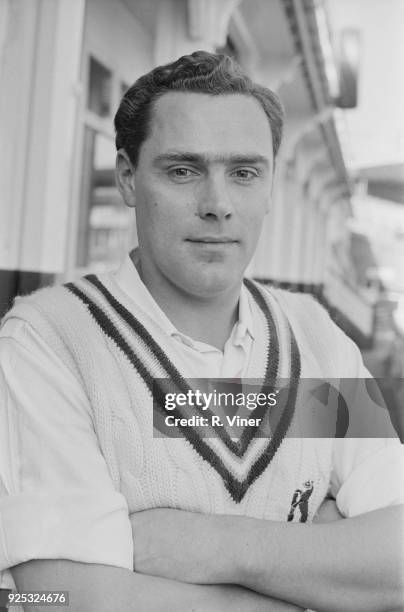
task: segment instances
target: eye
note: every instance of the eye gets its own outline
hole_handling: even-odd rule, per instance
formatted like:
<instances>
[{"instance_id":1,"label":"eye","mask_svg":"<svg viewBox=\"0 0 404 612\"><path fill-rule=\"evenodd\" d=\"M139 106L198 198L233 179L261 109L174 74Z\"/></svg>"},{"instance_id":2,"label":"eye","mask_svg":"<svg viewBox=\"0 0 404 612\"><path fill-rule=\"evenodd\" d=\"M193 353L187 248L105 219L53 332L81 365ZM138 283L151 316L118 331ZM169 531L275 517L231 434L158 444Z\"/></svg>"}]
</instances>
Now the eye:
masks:
<instances>
[{"instance_id":1,"label":"eye","mask_svg":"<svg viewBox=\"0 0 404 612\"><path fill-rule=\"evenodd\" d=\"M232 176L233 176L243 182L248 182L259 176L259 175L258 171L254 168L238 168L232 172Z\"/></svg>"},{"instance_id":2,"label":"eye","mask_svg":"<svg viewBox=\"0 0 404 612\"><path fill-rule=\"evenodd\" d=\"M191 179L197 175L196 171L186 167L181 166L179 167L171 168L168 170L168 174L171 179L179 181L183 181L187 179Z\"/></svg>"}]
</instances>

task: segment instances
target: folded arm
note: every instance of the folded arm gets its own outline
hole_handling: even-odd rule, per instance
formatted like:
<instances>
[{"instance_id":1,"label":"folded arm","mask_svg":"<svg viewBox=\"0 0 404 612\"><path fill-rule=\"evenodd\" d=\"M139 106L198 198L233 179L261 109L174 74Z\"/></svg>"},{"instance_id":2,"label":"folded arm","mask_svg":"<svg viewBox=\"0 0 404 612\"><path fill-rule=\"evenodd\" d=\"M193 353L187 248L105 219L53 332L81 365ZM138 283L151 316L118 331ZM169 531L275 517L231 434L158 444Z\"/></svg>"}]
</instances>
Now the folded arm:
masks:
<instances>
[{"instance_id":1,"label":"folded arm","mask_svg":"<svg viewBox=\"0 0 404 612\"><path fill-rule=\"evenodd\" d=\"M14 566L12 573L19 590L70 590L70 611L101 612L114 609L152 612L161 610L221 612L225 609L243 612L283 612L298 610L295 606L276 601L238 586L198 586L140 575L130 571L133 556L131 527L125 498L115 489L94 428L91 406L85 391L72 373L36 331L23 321L11 318L0 331L0 512L6 539L0 539L0 567Z\"/></svg>"},{"instance_id":2,"label":"folded arm","mask_svg":"<svg viewBox=\"0 0 404 612\"><path fill-rule=\"evenodd\" d=\"M402 539L404 520L403 506L382 509L353 518L326 524L304 525L252 519L238 516L210 516L172 510L152 510L132 516L135 538L135 568L139 572L198 583L235 583L264 594L321 612L390 612L404 608L404 573Z\"/></svg>"},{"instance_id":3,"label":"folded arm","mask_svg":"<svg viewBox=\"0 0 404 612\"><path fill-rule=\"evenodd\" d=\"M109 612L114 609L123 612L166 612L171 609L180 612L222 612L227 609L233 612L294 612L301 609L293 605L276 601L252 591L234 585L206 586L188 584L167 579L141 575L122 568L102 565L77 563L65 560L39 560L25 563L13 568L12 572L18 591L53 590L62 590L69 591L69 612ZM44 610L50 612L53 608L40 606L36 608L29 607L29 611Z\"/></svg>"}]
</instances>

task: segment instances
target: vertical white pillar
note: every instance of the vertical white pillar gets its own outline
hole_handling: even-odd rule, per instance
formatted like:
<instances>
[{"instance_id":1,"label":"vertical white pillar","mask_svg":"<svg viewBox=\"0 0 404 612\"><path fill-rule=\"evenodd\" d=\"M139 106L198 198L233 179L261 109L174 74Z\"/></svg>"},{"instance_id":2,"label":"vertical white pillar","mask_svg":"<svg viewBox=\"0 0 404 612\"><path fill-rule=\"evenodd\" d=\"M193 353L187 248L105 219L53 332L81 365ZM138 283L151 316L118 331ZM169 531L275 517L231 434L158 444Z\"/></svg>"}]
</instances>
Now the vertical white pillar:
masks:
<instances>
[{"instance_id":1,"label":"vertical white pillar","mask_svg":"<svg viewBox=\"0 0 404 612\"><path fill-rule=\"evenodd\" d=\"M265 272L261 275L274 281L283 280L282 276L285 258L284 229L286 209L288 204L287 201L288 192L286 187L287 183L288 167L282 164L278 167L270 210L264 228L266 259Z\"/></svg>"},{"instance_id":2,"label":"vertical white pillar","mask_svg":"<svg viewBox=\"0 0 404 612\"><path fill-rule=\"evenodd\" d=\"M299 269L303 239L303 231L305 215L305 202L303 188L296 171L290 172L287 179L285 211L287 220L287 227L285 227L284 243L287 254L285 253L285 264L282 280L293 283L299 281Z\"/></svg>"},{"instance_id":3,"label":"vertical white pillar","mask_svg":"<svg viewBox=\"0 0 404 612\"><path fill-rule=\"evenodd\" d=\"M310 183L309 196L312 204L313 218L312 246L311 251L310 274L310 278L309 282L317 286L321 283L320 278L321 252L323 237L321 203L321 193L318 189L316 184L312 187L313 180Z\"/></svg>"},{"instance_id":4,"label":"vertical white pillar","mask_svg":"<svg viewBox=\"0 0 404 612\"><path fill-rule=\"evenodd\" d=\"M42 0L37 3L37 26L33 51L32 77L29 110L30 122L26 150L26 167L19 265L19 269L46 272L60 272L64 270L69 227L68 223L72 177L75 126L77 106L77 89L81 56L82 32L84 22L85 0ZM24 10L28 3L23 2Z\"/></svg>"},{"instance_id":5,"label":"vertical white pillar","mask_svg":"<svg viewBox=\"0 0 404 612\"><path fill-rule=\"evenodd\" d=\"M329 204L325 195L326 194L322 194L318 204L318 237L316 255L316 262L315 266L316 274L316 282L324 286L328 254L328 244L329 240L328 231L328 224Z\"/></svg>"},{"instance_id":6,"label":"vertical white pillar","mask_svg":"<svg viewBox=\"0 0 404 612\"><path fill-rule=\"evenodd\" d=\"M32 95L35 48L37 36L39 3L34 0L27 2L23 0L3 0L0 4L0 91L0 159L0 269L18 269L20 252L21 230L26 195L25 182L26 170L29 163L28 149L30 132L34 121L30 102Z\"/></svg>"},{"instance_id":7,"label":"vertical white pillar","mask_svg":"<svg viewBox=\"0 0 404 612\"><path fill-rule=\"evenodd\" d=\"M265 280L282 281L286 272L289 259L290 247L288 228L290 221L290 210L294 200L289 196L293 183L290 177L290 168L285 164L280 164L277 169L276 176L269 213L265 217L260 239L252 261L246 273L247 276L254 276Z\"/></svg>"}]
</instances>

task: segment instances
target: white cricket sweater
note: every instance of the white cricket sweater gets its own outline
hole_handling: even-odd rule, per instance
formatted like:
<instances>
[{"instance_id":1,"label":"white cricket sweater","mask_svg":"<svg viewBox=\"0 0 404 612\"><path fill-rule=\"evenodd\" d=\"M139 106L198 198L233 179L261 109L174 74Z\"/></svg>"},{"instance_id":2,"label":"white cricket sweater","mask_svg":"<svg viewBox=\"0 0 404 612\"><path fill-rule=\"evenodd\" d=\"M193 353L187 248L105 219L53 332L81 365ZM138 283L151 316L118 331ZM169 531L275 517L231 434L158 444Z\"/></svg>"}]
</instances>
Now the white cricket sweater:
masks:
<instances>
[{"instance_id":1,"label":"white cricket sweater","mask_svg":"<svg viewBox=\"0 0 404 612\"><path fill-rule=\"evenodd\" d=\"M92 276L67 286L42 290L26 298L19 299L7 318L16 317L26 321L40 334L76 377L86 391L92 407L94 427L115 488L125 496L130 512L156 507L169 507L206 513L237 514L272 520L287 520L298 491L306 491L311 482L307 521L312 519L332 484L335 494L343 483L341 474L333 474L335 441L331 439L284 438L294 414L295 427L300 415L293 396L286 415L271 438L251 438L241 450L228 439L201 438L197 429L187 428L187 435L178 439L153 437L153 418L152 389L153 379L169 377L181 387L187 374L187 364L181 362L174 343L157 324L144 327L144 316L119 288L110 274L97 277ZM253 317L266 320L267 336L255 338L246 378L256 379L291 378L297 382L301 378L330 378L363 376L357 349L331 321L323 309L311 298L278 290L268 291L249 284L254 297ZM297 512L292 520L302 520Z\"/></svg>"}]
</instances>

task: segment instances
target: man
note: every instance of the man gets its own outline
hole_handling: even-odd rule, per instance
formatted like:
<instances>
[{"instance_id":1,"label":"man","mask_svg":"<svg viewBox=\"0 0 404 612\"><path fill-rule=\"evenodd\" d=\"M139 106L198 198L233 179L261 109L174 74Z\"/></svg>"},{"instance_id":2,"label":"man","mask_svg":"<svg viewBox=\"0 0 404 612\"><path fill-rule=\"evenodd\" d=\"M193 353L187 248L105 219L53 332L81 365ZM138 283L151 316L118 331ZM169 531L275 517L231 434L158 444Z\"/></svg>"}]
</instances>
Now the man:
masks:
<instances>
[{"instance_id":1,"label":"man","mask_svg":"<svg viewBox=\"0 0 404 612\"><path fill-rule=\"evenodd\" d=\"M73 610L296 610L309 607L319 610L398 610L402 606L401 551L396 541L403 497L399 490L401 448L386 419L384 439L311 440L285 435L299 414L295 397L301 378L366 377L357 348L333 325L324 310L310 298L243 284L243 274L252 256L269 206L275 158L280 144L283 115L276 95L252 83L228 57L198 52L146 74L126 93L116 116L117 182L126 205L136 207L139 247L116 273L89 277L63 287L48 289L18 301L4 323L1 342L2 386L0 475L2 479L0 568L10 568L19 590L70 589ZM206 440L197 428L185 428L180 439L153 437L153 392L158 401L165 391L160 380L168 378L178 392L188 390L187 378L291 379L292 395L270 438L252 437L241 451L227 435ZM330 491L347 520L313 525L287 522L295 494L310 481L312 489L304 512L310 522ZM369 405L371 418L380 418Z\"/></svg>"}]
</instances>

